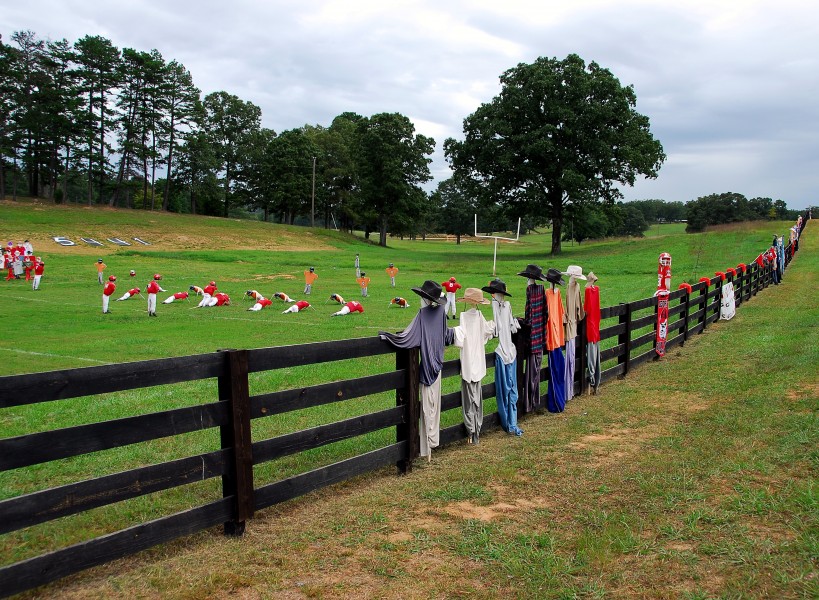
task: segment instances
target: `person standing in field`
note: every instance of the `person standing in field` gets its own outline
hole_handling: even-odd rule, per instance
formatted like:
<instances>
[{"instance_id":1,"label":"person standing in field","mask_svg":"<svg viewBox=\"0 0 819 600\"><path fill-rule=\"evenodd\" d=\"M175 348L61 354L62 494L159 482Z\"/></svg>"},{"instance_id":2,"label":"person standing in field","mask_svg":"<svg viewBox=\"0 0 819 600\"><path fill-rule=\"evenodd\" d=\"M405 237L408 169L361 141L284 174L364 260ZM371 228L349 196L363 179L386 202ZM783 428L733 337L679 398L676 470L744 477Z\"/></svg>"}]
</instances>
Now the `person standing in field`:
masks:
<instances>
[{"instance_id":1,"label":"person standing in field","mask_svg":"<svg viewBox=\"0 0 819 600\"><path fill-rule=\"evenodd\" d=\"M312 285L318 276L315 272L315 267L310 267L309 270L304 271L305 284L304 293L307 295L311 294L312 289Z\"/></svg>"},{"instance_id":2,"label":"person standing in field","mask_svg":"<svg viewBox=\"0 0 819 600\"><path fill-rule=\"evenodd\" d=\"M152 281L147 285L146 290L148 297L148 316L157 317L156 310L156 294L161 291L162 292L166 291L159 285L158 281L162 279L161 274L155 274Z\"/></svg>"},{"instance_id":3,"label":"person standing in field","mask_svg":"<svg viewBox=\"0 0 819 600\"><path fill-rule=\"evenodd\" d=\"M393 263L389 263L389 266L385 270L389 277L390 277L391 287L395 288L396 285L395 278L399 270L399 269L395 267Z\"/></svg>"},{"instance_id":4,"label":"person standing in field","mask_svg":"<svg viewBox=\"0 0 819 600\"><path fill-rule=\"evenodd\" d=\"M115 283L117 278L113 275L108 277L108 282L104 286L102 300L102 309L103 314L110 314L109 305L110 296L115 292L116 287Z\"/></svg>"},{"instance_id":5,"label":"person standing in field","mask_svg":"<svg viewBox=\"0 0 819 600\"><path fill-rule=\"evenodd\" d=\"M366 276L366 272L361 272L361 276L356 280L359 285L361 289L361 293L362 297L368 297L368 287L370 280L370 278Z\"/></svg>"},{"instance_id":6,"label":"person standing in field","mask_svg":"<svg viewBox=\"0 0 819 600\"><path fill-rule=\"evenodd\" d=\"M455 293L462 287L460 283L457 282L455 277L451 277L449 280L441 284L446 293L446 299L445 312L447 320L450 318L450 309L452 314L452 318L456 317L457 310L455 300Z\"/></svg>"},{"instance_id":7,"label":"person standing in field","mask_svg":"<svg viewBox=\"0 0 819 600\"><path fill-rule=\"evenodd\" d=\"M100 285L104 283L103 279L104 277L104 271L107 265L104 263L102 258L99 258L96 264L96 267L98 271L98 281Z\"/></svg>"},{"instance_id":8,"label":"person standing in field","mask_svg":"<svg viewBox=\"0 0 819 600\"><path fill-rule=\"evenodd\" d=\"M44 263L40 257L36 257L35 260L34 274L34 278L32 286L33 290L39 290L40 282L44 272Z\"/></svg>"},{"instance_id":9,"label":"person standing in field","mask_svg":"<svg viewBox=\"0 0 819 600\"><path fill-rule=\"evenodd\" d=\"M359 278L361 275L359 254L357 253L355 256L354 267L355 265L356 278Z\"/></svg>"}]
</instances>

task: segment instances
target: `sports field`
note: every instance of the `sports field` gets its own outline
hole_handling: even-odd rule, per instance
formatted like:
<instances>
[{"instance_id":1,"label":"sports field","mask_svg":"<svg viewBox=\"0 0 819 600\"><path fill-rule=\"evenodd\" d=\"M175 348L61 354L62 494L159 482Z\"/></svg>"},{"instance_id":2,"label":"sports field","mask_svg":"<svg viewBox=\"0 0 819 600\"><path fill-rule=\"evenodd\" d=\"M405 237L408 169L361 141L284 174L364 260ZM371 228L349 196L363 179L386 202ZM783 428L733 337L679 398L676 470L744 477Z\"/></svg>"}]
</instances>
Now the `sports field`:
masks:
<instances>
[{"instance_id":1,"label":"sports field","mask_svg":"<svg viewBox=\"0 0 819 600\"><path fill-rule=\"evenodd\" d=\"M209 531L76 576L42 590L42 597L111 597L126 592L133 597L449 598L456 597L622 597L649 598L818 597L819 546L817 376L817 238L809 225L800 252L780 286L768 288L742 307L732 322L718 323L661 361L638 368L626 380L605 384L600 395L570 401L566 413L523 418L524 438L490 433L479 448L456 446L435 453L433 463L402 478L382 472L263 511L240 540L225 540L218 531ZM399 330L414 316L418 298L408 288L454 275L466 287L485 286L491 274L493 242L392 241L386 250L356 237L253 223L125 211L67 210L1 203L0 217L7 239L31 239L48 266L39 292L20 281L1 282L0 301L13 312L14 323L0 339L7 374L206 352L225 347L247 348L374 335L379 329ZM603 306L650 296L656 284L656 256L663 250L673 254L673 287L755 257L787 223L754 223L688 236L676 224L655 228L642 240L615 240L571 246L557 260L547 256L549 235L532 235L499 247L497 272L509 285L516 314L522 314L524 279L514 275L529 263L562 269L574 263L599 275ZM166 498L146 500L97 514L80 515L1 540L3 564L152 516L153 510L193 502L204 487ZM134 268L141 288L156 271L169 293L214 280L233 297L233 306L196 309L181 302L159 307L158 319L148 319L142 299L112 303L112 315L102 315L94 262L101 257L122 282ZM3 411L0 427L6 436L179 405L180 400L159 389L108 398L91 412L81 401ZM0 475L2 498L86 474L99 474L150 460L150 453L174 454L191 450L168 442L130 451L68 461L58 469ZM280 289L301 300L302 272L311 265L320 274L311 299L315 309L293 315L269 308L252 314L240 297L249 288L269 296ZM363 314L331 319L330 292L359 300L352 261L357 252L372 281ZM156 243L153 247L96 250L58 247L48 235L141 238ZM306 378L336 379L346 376L330 366L320 374L290 373L254 383L266 389L286 387ZM397 289L391 290L384 269L390 261L400 268ZM213 398L213 389L193 388L184 403ZM387 304L393 295L405 296L413 306L405 311ZM270 478L305 465L271 465ZM335 415L304 415L306 424ZM356 451L334 445L329 452Z\"/></svg>"}]
</instances>

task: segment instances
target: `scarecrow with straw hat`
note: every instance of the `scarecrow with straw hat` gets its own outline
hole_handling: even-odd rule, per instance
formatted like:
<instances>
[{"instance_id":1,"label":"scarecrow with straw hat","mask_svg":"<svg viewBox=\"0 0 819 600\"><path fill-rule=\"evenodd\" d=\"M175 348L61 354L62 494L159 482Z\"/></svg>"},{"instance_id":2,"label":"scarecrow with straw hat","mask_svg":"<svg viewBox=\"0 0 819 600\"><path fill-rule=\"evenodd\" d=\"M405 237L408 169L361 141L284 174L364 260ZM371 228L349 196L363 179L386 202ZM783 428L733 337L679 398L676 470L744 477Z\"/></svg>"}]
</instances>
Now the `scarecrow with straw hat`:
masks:
<instances>
[{"instance_id":1,"label":"scarecrow with straw hat","mask_svg":"<svg viewBox=\"0 0 819 600\"><path fill-rule=\"evenodd\" d=\"M581 295L578 280L586 280L581 267L577 265L569 265L567 269L563 274L570 278L566 290L565 337L565 388L566 394L565 398L567 403L574 395L575 353L576 349L577 323L583 319L585 315L581 301Z\"/></svg>"},{"instance_id":2,"label":"scarecrow with straw hat","mask_svg":"<svg viewBox=\"0 0 819 600\"><path fill-rule=\"evenodd\" d=\"M517 332L520 328L519 322L512 314L511 303L504 298L511 296L504 281L497 278L481 289L490 294L492 298L493 319L495 324L495 330L494 334L498 339L498 344L495 351L495 365L494 369L496 397L498 412L502 428L507 432L520 437L524 432L517 426L517 404L518 398L516 365L517 353L516 348L511 338L512 333Z\"/></svg>"},{"instance_id":3,"label":"scarecrow with straw hat","mask_svg":"<svg viewBox=\"0 0 819 600\"><path fill-rule=\"evenodd\" d=\"M523 395L525 412L531 412L543 408L540 395L540 376L546 333L547 309L545 299L545 288L537 282L546 280L540 267L534 264L529 264L524 271L517 274L527 278L526 301L524 323L528 328L528 335L525 340L525 380L523 386Z\"/></svg>"},{"instance_id":4,"label":"scarecrow with straw hat","mask_svg":"<svg viewBox=\"0 0 819 600\"><path fill-rule=\"evenodd\" d=\"M485 346L488 340L493 337L495 329L495 321L486 321L482 313L476 309L478 305L490 305L489 301L483 297L483 292L477 288L467 288L462 298L456 300L470 305L468 309L461 312L459 325L454 328L454 344L461 349L460 357L461 363L461 387L462 411L467 434L467 442L471 444L479 444L479 438L483 420L483 402L481 382L486 373Z\"/></svg>"},{"instance_id":5,"label":"scarecrow with straw hat","mask_svg":"<svg viewBox=\"0 0 819 600\"><path fill-rule=\"evenodd\" d=\"M419 347L420 353L419 381L422 408L419 421L420 455L431 461L431 450L439 445L441 401L441 372L444 360L444 347L454 342L454 331L446 325L446 315L442 306L442 286L435 281L426 280L421 287L410 289L421 297L421 309L402 333L379 332L379 337L397 348L408 348Z\"/></svg>"}]
</instances>

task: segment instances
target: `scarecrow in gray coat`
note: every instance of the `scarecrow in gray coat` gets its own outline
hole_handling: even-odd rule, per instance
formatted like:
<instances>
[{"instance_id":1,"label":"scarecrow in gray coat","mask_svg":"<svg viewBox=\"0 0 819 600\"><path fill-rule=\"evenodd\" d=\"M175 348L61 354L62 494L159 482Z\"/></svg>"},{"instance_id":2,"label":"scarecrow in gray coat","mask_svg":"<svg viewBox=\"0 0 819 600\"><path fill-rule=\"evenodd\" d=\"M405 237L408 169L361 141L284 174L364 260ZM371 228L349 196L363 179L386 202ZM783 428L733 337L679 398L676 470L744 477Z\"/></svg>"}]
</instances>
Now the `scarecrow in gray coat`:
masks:
<instances>
[{"instance_id":1,"label":"scarecrow in gray coat","mask_svg":"<svg viewBox=\"0 0 819 600\"><path fill-rule=\"evenodd\" d=\"M379 337L397 348L407 348L420 347L420 368L419 372L421 403L422 407L419 424L420 456L424 456L431 461L431 449L439 445L441 402L441 372L444 360L444 347L454 342L454 333L452 328L447 327L447 321L441 298L442 288L436 281L426 280L420 288L410 288L421 297L421 309L403 332L395 334L386 332L379 332Z\"/></svg>"}]
</instances>

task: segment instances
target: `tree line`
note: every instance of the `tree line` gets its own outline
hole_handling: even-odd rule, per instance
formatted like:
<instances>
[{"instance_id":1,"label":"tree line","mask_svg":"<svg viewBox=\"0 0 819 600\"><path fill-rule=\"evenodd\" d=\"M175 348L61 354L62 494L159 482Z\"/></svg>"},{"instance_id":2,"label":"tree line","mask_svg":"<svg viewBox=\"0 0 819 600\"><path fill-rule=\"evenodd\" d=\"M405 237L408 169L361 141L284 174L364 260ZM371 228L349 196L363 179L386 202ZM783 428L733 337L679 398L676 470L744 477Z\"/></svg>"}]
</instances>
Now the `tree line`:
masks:
<instances>
[{"instance_id":1,"label":"tree line","mask_svg":"<svg viewBox=\"0 0 819 600\"><path fill-rule=\"evenodd\" d=\"M187 67L155 50L120 49L103 36L86 36L74 43L39 39L32 31L17 31L6 44L0 35L0 198L20 193L62 202L227 216L255 215L262 219L376 233L382 246L390 235L421 236L437 231L461 235L472 233L474 214L497 230L513 228L519 217L527 230L550 225L552 229L552 253L560 253L561 241L613 235L639 235L644 222L655 221L640 207L621 204L619 186L633 184L637 177L656 177L665 157L661 143L652 136L648 118L635 111L636 93L603 67L574 55L519 64L501 75L501 93L464 119L464 140L446 139L443 149L453 175L428 193L422 186L432 180L429 166L436 141L416 132L412 120L396 112L367 116L345 111L326 125L305 125L280 132L263 127L261 107L222 90L203 95Z\"/></svg>"}]
</instances>

